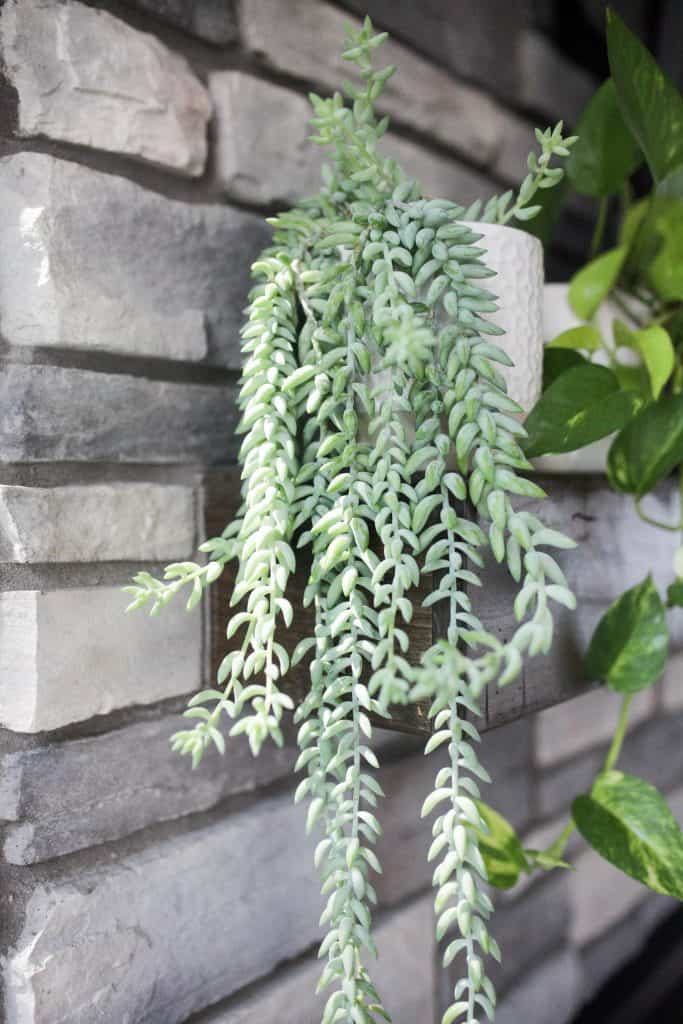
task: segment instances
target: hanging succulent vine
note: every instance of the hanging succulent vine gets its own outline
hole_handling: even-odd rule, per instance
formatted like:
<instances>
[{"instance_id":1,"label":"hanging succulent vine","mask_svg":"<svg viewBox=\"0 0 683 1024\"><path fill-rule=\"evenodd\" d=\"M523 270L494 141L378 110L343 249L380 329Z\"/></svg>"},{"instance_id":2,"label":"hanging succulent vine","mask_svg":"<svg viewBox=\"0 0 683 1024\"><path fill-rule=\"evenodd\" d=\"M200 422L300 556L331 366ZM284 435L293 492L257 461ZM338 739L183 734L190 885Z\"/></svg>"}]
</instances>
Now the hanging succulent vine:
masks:
<instances>
[{"instance_id":1,"label":"hanging succulent vine","mask_svg":"<svg viewBox=\"0 0 683 1024\"><path fill-rule=\"evenodd\" d=\"M529 467L518 444L523 431L498 366L511 362L490 337L503 333L485 317L497 304L481 282L492 276L472 220L481 210L423 196L419 187L377 149L388 122L376 118L373 106L394 69L373 70L372 54L381 41L367 19L343 55L359 70L363 85L326 100L312 95L316 141L333 148L333 165L318 196L273 219L274 242L252 269L257 279L242 337L246 359L241 386L243 498L239 519L201 548L212 559L204 566L189 562L168 566L163 582L140 572L131 587L132 608L151 603L153 613L189 584L191 608L232 558L238 562L233 602L242 605L228 623L228 638L241 631L241 645L222 660L216 688L195 695L187 712L196 725L174 736L174 746L198 762L209 744L225 749L220 723L224 713L233 721L230 734L245 733L255 754L268 737L281 744L280 717L293 703L279 685L290 664L277 630L292 621L287 584L298 565L294 547L310 549L311 565L304 601L315 610L315 631L297 647L292 661L310 657L310 690L295 714L300 722L298 767L306 772L296 799L309 798L308 828L323 827L316 855L325 895L322 987L332 986L322 1023L388 1020L365 967L365 954L374 952L369 915L375 896L370 873L381 870L372 847L380 830L374 810L383 793L372 772L378 765L370 744L370 715L390 717L392 705L427 698L435 726L426 753L448 743L449 764L440 770L422 813L441 807L429 858L440 860L434 874L439 939L455 926L459 935L446 947L446 963L464 950L466 969L443 1020L474 1022L479 1008L492 1018L496 996L485 972L483 955L500 953L485 924L491 912L478 836L485 830L476 780L489 781L475 754L476 718L484 686L509 682L521 668L523 657L548 650L552 637L551 602L574 605L560 568L543 547L566 547L571 543L513 504L514 496L542 497L539 487L517 474ZM488 548L521 585L514 609L521 624L510 642L501 643L480 624L469 596ZM560 127L537 135L542 148L516 198L510 193L489 201L481 218L500 222L534 215L528 200L562 176L549 160L568 153ZM448 634L428 651L417 668L409 660L409 630L417 585L424 574L435 574L439 584L424 603L444 602Z\"/></svg>"}]
</instances>

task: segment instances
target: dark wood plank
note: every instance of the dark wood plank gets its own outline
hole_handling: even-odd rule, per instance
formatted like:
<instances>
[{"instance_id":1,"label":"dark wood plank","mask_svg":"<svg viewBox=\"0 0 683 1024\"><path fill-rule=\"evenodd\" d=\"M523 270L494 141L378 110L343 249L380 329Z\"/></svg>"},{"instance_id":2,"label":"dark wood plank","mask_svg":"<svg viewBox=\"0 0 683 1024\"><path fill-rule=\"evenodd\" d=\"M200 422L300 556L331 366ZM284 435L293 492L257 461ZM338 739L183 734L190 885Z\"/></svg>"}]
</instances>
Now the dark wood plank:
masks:
<instances>
[{"instance_id":1,"label":"dark wood plank","mask_svg":"<svg viewBox=\"0 0 683 1024\"><path fill-rule=\"evenodd\" d=\"M672 577L672 558L679 539L644 524L637 516L629 496L615 494L602 477L555 477L538 479L550 496L545 502L527 502L528 507L540 513L547 524L568 534L578 542L578 548L557 555L580 604L576 614L557 607L555 643L550 654L527 661L522 676L504 689L489 688L484 701L482 730L492 728L577 696L591 685L582 675L582 658L596 623L608 605L626 589L643 579L650 571L662 590ZM516 588L503 566L488 564L484 573L484 586L473 595L477 611L485 625L503 639L511 635L516 625L512 609ZM235 512L239 499L238 470L212 471L206 481L206 535L219 534ZM212 673L231 646L224 636L233 577L227 573L212 589L210 608L210 646ZM432 613L417 606L411 630L413 658L418 659L435 637L446 633L437 605ZM301 607L306 575L304 570L294 578L290 598L295 608L294 622L284 642L290 652L302 637L309 635L313 625L310 611ZM422 733L430 730L424 705L397 709L390 725L383 719L376 724L393 729ZM656 513L662 518L675 519L675 486L669 482L658 492ZM290 673L286 688L299 700L309 684L304 663ZM683 647L683 623L672 638L673 648ZM425 579L425 593L431 583Z\"/></svg>"}]
</instances>

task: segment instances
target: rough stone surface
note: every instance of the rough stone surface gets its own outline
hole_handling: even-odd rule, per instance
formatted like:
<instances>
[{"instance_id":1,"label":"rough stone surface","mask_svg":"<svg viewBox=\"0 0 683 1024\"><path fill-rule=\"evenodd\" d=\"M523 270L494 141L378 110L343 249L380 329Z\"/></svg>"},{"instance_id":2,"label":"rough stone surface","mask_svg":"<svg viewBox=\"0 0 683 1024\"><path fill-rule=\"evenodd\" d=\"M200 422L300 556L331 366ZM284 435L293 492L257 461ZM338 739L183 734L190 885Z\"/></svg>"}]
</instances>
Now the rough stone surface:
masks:
<instances>
[{"instance_id":1,"label":"rough stone surface","mask_svg":"<svg viewBox=\"0 0 683 1024\"><path fill-rule=\"evenodd\" d=\"M89 869L77 865L56 879L32 877L20 928L4 965L8 1024L49 1024L62 1019L73 1024L91 1024L94 1001L102 1020L144 1020L154 1024L174 1024L267 973L279 962L305 952L317 940L321 898L312 859L313 842L304 835L305 807L292 805L290 795L261 801L252 808L182 836L149 846L142 852L116 857ZM386 873L381 877L380 900L386 904L404 900L426 886L423 875L403 869L392 857L399 847L426 849L431 825L419 819L419 802L429 788L421 757L409 759L414 769L407 774L390 765L378 775L388 798L383 802L383 836L377 848ZM408 793L402 787L408 777L414 780ZM424 938L431 943L431 929Z\"/></svg>"},{"instance_id":2,"label":"rough stone surface","mask_svg":"<svg viewBox=\"0 0 683 1024\"><path fill-rule=\"evenodd\" d=\"M190 487L146 483L118 483L46 488L14 486L0 486L0 562L41 563L49 562L134 561L170 561L189 557L196 546L195 495Z\"/></svg>"},{"instance_id":3,"label":"rough stone surface","mask_svg":"<svg viewBox=\"0 0 683 1024\"><path fill-rule=\"evenodd\" d=\"M211 43L221 45L232 41L237 33L232 0L127 0L128 3Z\"/></svg>"},{"instance_id":4,"label":"rough stone surface","mask_svg":"<svg viewBox=\"0 0 683 1024\"><path fill-rule=\"evenodd\" d=\"M520 48L520 84L518 96L520 103L532 111L542 113L554 120L563 118L572 125L576 123L583 109L594 93L597 83L591 75L563 56L550 41L539 32L529 29L523 35Z\"/></svg>"},{"instance_id":5,"label":"rough stone surface","mask_svg":"<svg viewBox=\"0 0 683 1024\"><path fill-rule=\"evenodd\" d=\"M496 1024L520 1024L526 1022L537 1024L568 1024L583 998L581 963L574 951L567 950L542 963L536 970L527 973L522 981L505 997L496 1010Z\"/></svg>"},{"instance_id":6,"label":"rough stone surface","mask_svg":"<svg viewBox=\"0 0 683 1024\"><path fill-rule=\"evenodd\" d=\"M572 701L541 712L536 718L536 756L540 765L547 766L571 757L609 740L613 733L621 704L621 696L605 688L601 688L576 698ZM641 721L653 714L656 704L656 694L650 689L638 694L633 702L630 718L632 724Z\"/></svg>"},{"instance_id":7,"label":"rough stone surface","mask_svg":"<svg viewBox=\"0 0 683 1024\"><path fill-rule=\"evenodd\" d=\"M431 938L433 931L432 899L428 897L417 901L384 919L374 930L379 957L371 966L372 978L395 1024L414 1024L418 1021L432 1021L434 1014L434 995L432 983L433 949ZM271 983L259 987L254 996L233 1001L228 1005L201 1016L201 1024L282 1024L283 1007L296 1007L296 1024L319 1024L327 992L316 997L315 990L322 968L318 960L307 960L304 964L277 974Z\"/></svg>"},{"instance_id":8,"label":"rough stone surface","mask_svg":"<svg viewBox=\"0 0 683 1024\"><path fill-rule=\"evenodd\" d=\"M651 893L641 884L615 868L591 849L587 849L574 860L575 871L570 878L571 925L570 932L573 943L577 946L582 946L605 934L620 921L631 915L645 900L657 901L666 906L662 906L662 917L667 911L672 913L677 904L673 898Z\"/></svg>"},{"instance_id":9,"label":"rough stone surface","mask_svg":"<svg viewBox=\"0 0 683 1024\"><path fill-rule=\"evenodd\" d=\"M18 129L22 136L38 135L124 154L193 176L203 173L207 151L207 126L212 108L207 91L180 56L171 52L152 35L137 31L116 17L72 0L62 5L50 0L7 0L0 15L0 44L5 71L19 98Z\"/></svg>"},{"instance_id":10,"label":"rough stone surface","mask_svg":"<svg viewBox=\"0 0 683 1024\"><path fill-rule=\"evenodd\" d=\"M246 743L237 739L228 743L224 759L206 755L199 768L191 772L189 762L171 750L169 740L174 732L189 725L180 715L168 715L153 721L140 722L105 734L6 755L0 763L0 818L14 823L5 832L4 855L11 864L26 864L41 861L126 836L151 824L206 810L226 797L251 790L276 780L292 770L298 753L291 734L284 749L271 746L254 759ZM161 628L155 625L149 640L165 643L171 634L161 639Z\"/></svg>"},{"instance_id":11,"label":"rough stone surface","mask_svg":"<svg viewBox=\"0 0 683 1024\"><path fill-rule=\"evenodd\" d=\"M216 386L157 381L121 374L111 374L42 365L6 364L0 377L0 433L3 439L3 458L9 462L38 461L185 462L219 463L234 460L237 444L234 433L237 417L235 404L236 390L233 385Z\"/></svg>"},{"instance_id":12,"label":"rough stone surface","mask_svg":"<svg viewBox=\"0 0 683 1024\"><path fill-rule=\"evenodd\" d=\"M323 161L322 150L308 140L309 130L310 105L304 97L286 88L263 80L239 70L213 72L210 76L209 85L214 104L216 123L216 168L219 181L227 193L239 199L256 203L286 201L316 192L320 184L320 167Z\"/></svg>"},{"instance_id":13,"label":"rough stone surface","mask_svg":"<svg viewBox=\"0 0 683 1024\"><path fill-rule=\"evenodd\" d=\"M150 619L142 612L124 617L126 598L118 588L101 588L53 592L21 591L0 593L0 724L15 731L31 733L54 729L129 705L147 704L199 688L201 677L201 614L186 614L182 603L169 606L163 618Z\"/></svg>"},{"instance_id":14,"label":"rough stone surface","mask_svg":"<svg viewBox=\"0 0 683 1024\"><path fill-rule=\"evenodd\" d=\"M683 710L683 654L679 653L671 656L667 665L662 687L662 699L664 708L673 711Z\"/></svg>"},{"instance_id":15,"label":"rough stone surface","mask_svg":"<svg viewBox=\"0 0 683 1024\"><path fill-rule=\"evenodd\" d=\"M210 77L210 87L216 112L217 149L216 154L217 176L227 194L241 200L256 203L294 200L318 191L320 184L320 169L325 160L325 151L308 141L310 105L297 93L238 70L214 72ZM439 155L390 132L383 146L385 152L399 161L408 173L421 181L428 195L452 198L468 204L480 196L486 197L495 191L495 185L484 177L443 156ZM263 123L268 123L268 132L263 131Z\"/></svg>"},{"instance_id":16,"label":"rough stone surface","mask_svg":"<svg viewBox=\"0 0 683 1024\"><path fill-rule=\"evenodd\" d=\"M0 159L0 248L13 257L0 263L0 333L11 344L71 348L196 361L204 359L237 369L240 363L238 332L249 284L249 265L268 238L268 230L257 216L219 205L187 204L165 198L126 180L41 154L23 153Z\"/></svg>"},{"instance_id":17,"label":"rough stone surface","mask_svg":"<svg viewBox=\"0 0 683 1024\"><path fill-rule=\"evenodd\" d=\"M476 89L456 81L446 73L395 41L390 40L382 48L383 63L396 65L400 71L390 80L380 106L399 121L416 126L419 130L481 165L487 164L496 155L499 146L497 104ZM283 4L278 0L246 0L241 5L241 27L243 39L248 50L274 69L335 88L349 75L348 63L339 57L350 18L334 7L318 0L296 0Z\"/></svg>"},{"instance_id":18,"label":"rough stone surface","mask_svg":"<svg viewBox=\"0 0 683 1024\"><path fill-rule=\"evenodd\" d=\"M501 4L499 0L486 0L473 4L468 0L424 0L419 5L412 0L344 0L345 4L360 15L369 14L373 21L457 74L481 83L488 90L494 90L506 99L517 90L519 53L522 31L531 19L531 4L526 0L513 4Z\"/></svg>"},{"instance_id":19,"label":"rough stone surface","mask_svg":"<svg viewBox=\"0 0 683 1024\"><path fill-rule=\"evenodd\" d=\"M268 971L282 960L300 953L315 941L321 902L312 861L312 844L304 836L304 808L294 808L288 795L211 825L91 869L80 867L54 881L33 879L20 931L4 963L7 1024L48 1024L61 1020L76 1024L92 1024L94 1008L100 1021L146 1021L150 1024L174 1024Z\"/></svg>"}]
</instances>

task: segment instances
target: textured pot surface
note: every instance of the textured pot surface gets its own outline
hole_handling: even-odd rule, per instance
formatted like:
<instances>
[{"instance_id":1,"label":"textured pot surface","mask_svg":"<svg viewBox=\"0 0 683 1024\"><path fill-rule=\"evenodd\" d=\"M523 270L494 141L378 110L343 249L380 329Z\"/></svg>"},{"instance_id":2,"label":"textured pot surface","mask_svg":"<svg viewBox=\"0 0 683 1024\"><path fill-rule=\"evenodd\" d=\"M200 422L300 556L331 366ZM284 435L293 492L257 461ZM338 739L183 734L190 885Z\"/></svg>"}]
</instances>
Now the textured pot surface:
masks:
<instances>
[{"instance_id":1,"label":"textured pot surface","mask_svg":"<svg viewBox=\"0 0 683 1024\"><path fill-rule=\"evenodd\" d=\"M485 262L498 275L485 284L498 298L499 310L487 317L507 331L498 341L515 363L512 367L502 369L507 381L509 395L528 413L541 394L543 353L543 293L544 273L542 244L537 238L516 228L479 222L468 225L482 237L478 245L486 248Z\"/></svg>"}]
</instances>

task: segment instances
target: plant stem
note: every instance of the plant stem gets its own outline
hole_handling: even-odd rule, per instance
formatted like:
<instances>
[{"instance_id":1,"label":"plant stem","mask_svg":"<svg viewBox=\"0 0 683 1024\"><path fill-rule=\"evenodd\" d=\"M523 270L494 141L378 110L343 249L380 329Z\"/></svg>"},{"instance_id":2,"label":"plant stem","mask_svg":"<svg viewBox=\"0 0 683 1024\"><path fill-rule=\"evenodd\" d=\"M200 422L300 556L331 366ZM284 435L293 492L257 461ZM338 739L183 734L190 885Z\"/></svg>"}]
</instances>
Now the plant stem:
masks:
<instances>
[{"instance_id":1,"label":"plant stem","mask_svg":"<svg viewBox=\"0 0 683 1024\"><path fill-rule=\"evenodd\" d=\"M630 707L634 694L630 693L624 696L620 712L616 730L605 761L603 771L609 771L615 766L621 751L628 723L628 718Z\"/></svg>"},{"instance_id":2,"label":"plant stem","mask_svg":"<svg viewBox=\"0 0 683 1024\"><path fill-rule=\"evenodd\" d=\"M553 857L560 859L564 853L568 842L576 827L574 821L570 819L562 831L553 843L544 850L543 852Z\"/></svg>"},{"instance_id":3,"label":"plant stem","mask_svg":"<svg viewBox=\"0 0 683 1024\"><path fill-rule=\"evenodd\" d=\"M600 201L598 211L598 215L590 247L590 256L594 258L597 254L603 239L606 225L609 202L609 197L603 197Z\"/></svg>"},{"instance_id":4,"label":"plant stem","mask_svg":"<svg viewBox=\"0 0 683 1024\"><path fill-rule=\"evenodd\" d=\"M610 770L615 766L621 751L627 727L630 707L634 694L626 694L623 699L616 728L602 771L605 772ZM571 818L558 836L543 852L548 855L560 859L563 855L568 842L577 827Z\"/></svg>"}]
</instances>

